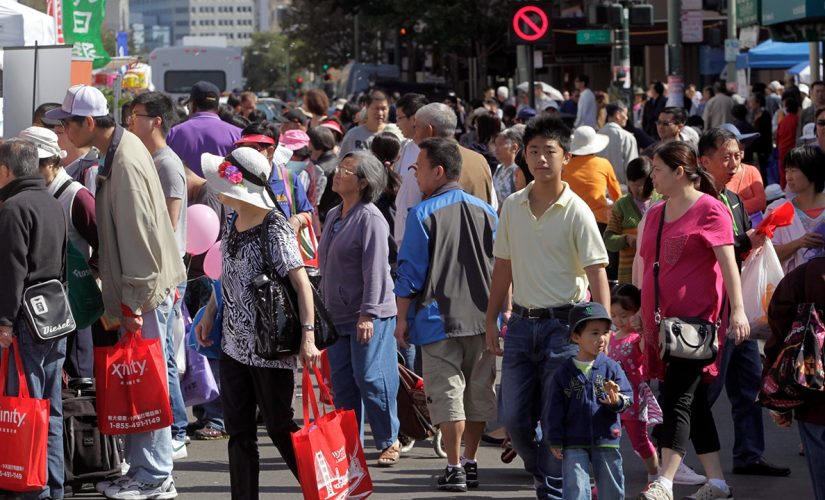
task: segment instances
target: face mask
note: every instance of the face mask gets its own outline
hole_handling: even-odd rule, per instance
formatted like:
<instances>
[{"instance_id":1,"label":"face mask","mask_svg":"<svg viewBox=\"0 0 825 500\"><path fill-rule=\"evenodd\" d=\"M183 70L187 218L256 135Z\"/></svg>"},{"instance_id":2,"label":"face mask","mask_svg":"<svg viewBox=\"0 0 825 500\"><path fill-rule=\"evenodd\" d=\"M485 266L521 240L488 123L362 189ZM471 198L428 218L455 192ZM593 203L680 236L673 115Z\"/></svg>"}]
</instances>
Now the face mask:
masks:
<instances>
[{"instance_id":1,"label":"face mask","mask_svg":"<svg viewBox=\"0 0 825 500\"><path fill-rule=\"evenodd\" d=\"M286 165L287 170L291 172L292 174L297 175L301 173L306 167L306 161L298 160L289 160Z\"/></svg>"}]
</instances>

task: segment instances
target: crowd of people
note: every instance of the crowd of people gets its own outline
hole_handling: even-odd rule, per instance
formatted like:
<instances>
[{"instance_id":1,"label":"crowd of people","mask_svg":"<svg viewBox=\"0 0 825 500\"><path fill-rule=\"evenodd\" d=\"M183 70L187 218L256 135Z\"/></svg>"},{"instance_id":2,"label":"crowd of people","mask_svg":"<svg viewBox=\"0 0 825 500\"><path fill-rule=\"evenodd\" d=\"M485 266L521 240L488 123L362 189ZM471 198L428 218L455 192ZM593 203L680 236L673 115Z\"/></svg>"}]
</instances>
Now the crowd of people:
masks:
<instances>
[{"instance_id":1,"label":"crowd of people","mask_svg":"<svg viewBox=\"0 0 825 500\"><path fill-rule=\"evenodd\" d=\"M536 85L536 109L528 105L527 93L491 88L470 107L453 95L437 103L420 94L390 95L374 89L355 103L331 103L324 91L313 89L271 121L265 120L251 91L225 98L211 82L195 83L183 108L161 92L139 93L124 109L123 123L115 123L105 96L92 86L71 86L63 103L43 103L35 110L33 125L0 145L0 253L9 261L0 270L7 284L0 298L0 347L7 349L16 337L33 396L50 400L47 486L30 498L63 498L62 378L94 377L94 348L111 345L126 331L161 340L173 419L171 427L124 436L125 475L95 485L108 499L174 499L173 462L186 456L189 439L227 439L232 499L257 498L260 467L256 429L262 424L290 471L299 476L291 436L299 427L294 420L295 370L327 362L336 406L355 411L361 432L369 422L380 468L398 465L412 441L399 429L399 360L422 376L431 420L442 432L447 462L434 487L460 493L484 484L484 471L476 459L481 440L499 442L522 460L538 498L626 498L619 442L624 431L649 474L640 500L671 500L674 483L700 486L692 498L703 500L734 498L722 468L713 407L724 388L730 401L734 431L733 474L787 476L792 470L766 461L762 409L757 402L764 367L775 359L800 303L812 302L825 309L825 285L817 278L825 261L825 85L754 84L746 101L730 95L723 85L686 90L685 106L668 106L666 86L654 81L631 105L591 90L588 76L581 74L560 101ZM31 284L61 276L65 241L82 254L100 282L105 312L100 320L56 342L35 344L20 314L22 291ZM773 333L763 360L746 315L740 274L743 261L766 244L757 223L790 201L794 219L770 237L787 278L776 288L769 318ZM302 335L299 353L265 360L256 349L256 278L269 269L296 291ZM210 355L209 366L220 385L220 398L194 407L195 422L188 422L173 340L186 315L204 308L191 334ZM717 327L718 354L704 365L660 357L659 334L662 317L698 318ZM208 205L220 219L221 280L205 276L203 257L187 255L187 206ZM823 400L813 400L796 411L816 500L825 499ZM314 302L320 297L340 338L322 354L315 346ZM695 448L704 476L683 463L689 441ZM777 425L789 426L791 414L770 412ZM503 357L497 386L496 356Z\"/></svg>"}]
</instances>

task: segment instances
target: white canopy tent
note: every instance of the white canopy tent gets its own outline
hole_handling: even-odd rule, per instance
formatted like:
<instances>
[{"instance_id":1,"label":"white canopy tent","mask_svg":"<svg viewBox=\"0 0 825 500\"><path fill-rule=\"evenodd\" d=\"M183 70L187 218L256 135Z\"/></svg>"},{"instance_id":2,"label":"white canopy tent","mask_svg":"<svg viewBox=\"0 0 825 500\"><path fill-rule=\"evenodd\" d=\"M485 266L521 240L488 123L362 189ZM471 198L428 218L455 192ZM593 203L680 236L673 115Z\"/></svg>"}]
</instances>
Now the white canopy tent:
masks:
<instances>
[{"instance_id":1,"label":"white canopy tent","mask_svg":"<svg viewBox=\"0 0 825 500\"><path fill-rule=\"evenodd\" d=\"M21 46L32 46L36 42L40 45L51 45L55 43L55 27L53 18L44 13L11 0L0 0L0 47Z\"/></svg>"}]
</instances>

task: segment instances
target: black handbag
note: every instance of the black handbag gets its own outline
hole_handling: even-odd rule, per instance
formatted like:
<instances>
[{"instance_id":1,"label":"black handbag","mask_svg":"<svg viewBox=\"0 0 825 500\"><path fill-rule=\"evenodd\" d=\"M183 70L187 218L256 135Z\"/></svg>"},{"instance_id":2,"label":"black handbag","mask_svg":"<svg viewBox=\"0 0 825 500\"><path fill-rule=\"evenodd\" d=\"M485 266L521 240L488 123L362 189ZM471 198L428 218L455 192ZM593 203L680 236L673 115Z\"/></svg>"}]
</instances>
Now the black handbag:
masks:
<instances>
[{"instance_id":1,"label":"black handbag","mask_svg":"<svg viewBox=\"0 0 825 500\"><path fill-rule=\"evenodd\" d=\"M57 340L66 336L76 330L76 323L71 311L67 292L64 283L58 279L53 279L31 285L24 289L23 294L22 313L33 339L37 342L42 343ZM64 242L60 276L64 276L66 265L66 239Z\"/></svg>"},{"instance_id":2,"label":"black handbag","mask_svg":"<svg viewBox=\"0 0 825 500\"><path fill-rule=\"evenodd\" d=\"M715 361L718 350L718 337L717 333L721 324L721 317L728 297L725 297L719 317L715 323L700 318L688 317L662 317L659 302L660 289L659 284L660 255L661 239L665 216L665 207L663 207L656 237L656 259L653 265L655 304L654 320L659 328L659 350L660 358L666 361L679 360L683 362L692 362L703 366L711 364Z\"/></svg>"},{"instance_id":3,"label":"black handbag","mask_svg":"<svg viewBox=\"0 0 825 500\"><path fill-rule=\"evenodd\" d=\"M272 265L268 242L269 227L272 217L276 216L273 210L265 218L261 225L260 242L264 263L264 272L253 279L253 293L255 300L255 354L270 361L299 353L302 337L302 329L297 294L288 278L279 276ZM315 287L310 284L313 296L315 315L314 331L315 345L320 350L330 346L338 340L338 334Z\"/></svg>"}]
</instances>

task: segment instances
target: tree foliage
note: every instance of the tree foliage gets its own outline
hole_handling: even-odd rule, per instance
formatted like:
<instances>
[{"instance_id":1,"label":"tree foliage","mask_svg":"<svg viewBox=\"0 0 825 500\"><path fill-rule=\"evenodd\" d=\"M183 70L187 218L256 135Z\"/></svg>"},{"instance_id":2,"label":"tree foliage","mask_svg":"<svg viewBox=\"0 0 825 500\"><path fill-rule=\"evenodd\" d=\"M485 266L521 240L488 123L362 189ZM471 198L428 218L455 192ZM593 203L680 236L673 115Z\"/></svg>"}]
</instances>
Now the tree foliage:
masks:
<instances>
[{"instance_id":1,"label":"tree foliage","mask_svg":"<svg viewBox=\"0 0 825 500\"><path fill-rule=\"evenodd\" d=\"M353 58L354 44L354 17L358 14L361 61L380 60L379 46L387 51L394 44L399 28L407 29L407 41L432 48L443 55L461 55L465 57L488 57L504 47L507 32L508 12L506 0L460 0L417 2L406 0L294 0L288 13L287 36L292 40L301 40L304 44L296 57L299 64L309 68L326 64L340 67Z\"/></svg>"},{"instance_id":2,"label":"tree foliage","mask_svg":"<svg viewBox=\"0 0 825 500\"><path fill-rule=\"evenodd\" d=\"M288 84L287 70L297 71L298 67L287 68L288 57L291 63L295 57L294 51L299 44L293 42L290 48L290 43L284 35L271 32L257 32L252 35L252 41L244 50L244 65L243 72L247 79L246 84L247 88L258 90L274 91Z\"/></svg>"}]
</instances>

